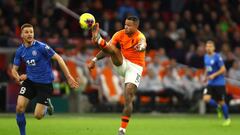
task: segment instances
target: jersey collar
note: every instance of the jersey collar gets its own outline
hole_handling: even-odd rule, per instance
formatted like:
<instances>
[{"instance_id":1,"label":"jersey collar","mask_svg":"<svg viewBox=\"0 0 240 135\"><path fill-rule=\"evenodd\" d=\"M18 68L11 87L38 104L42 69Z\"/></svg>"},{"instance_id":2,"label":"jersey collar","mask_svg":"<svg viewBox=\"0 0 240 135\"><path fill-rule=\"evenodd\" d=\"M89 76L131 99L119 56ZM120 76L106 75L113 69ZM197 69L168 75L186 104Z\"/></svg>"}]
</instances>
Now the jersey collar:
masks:
<instances>
[{"instance_id":1,"label":"jersey collar","mask_svg":"<svg viewBox=\"0 0 240 135\"><path fill-rule=\"evenodd\" d=\"M211 57L215 56L216 53L215 52L211 55L207 54L207 56Z\"/></svg>"},{"instance_id":2,"label":"jersey collar","mask_svg":"<svg viewBox=\"0 0 240 135\"><path fill-rule=\"evenodd\" d=\"M31 47L35 45L36 41L35 39L33 42L29 47ZM22 46L26 48L29 48L25 46L23 42L22 45Z\"/></svg>"}]
</instances>

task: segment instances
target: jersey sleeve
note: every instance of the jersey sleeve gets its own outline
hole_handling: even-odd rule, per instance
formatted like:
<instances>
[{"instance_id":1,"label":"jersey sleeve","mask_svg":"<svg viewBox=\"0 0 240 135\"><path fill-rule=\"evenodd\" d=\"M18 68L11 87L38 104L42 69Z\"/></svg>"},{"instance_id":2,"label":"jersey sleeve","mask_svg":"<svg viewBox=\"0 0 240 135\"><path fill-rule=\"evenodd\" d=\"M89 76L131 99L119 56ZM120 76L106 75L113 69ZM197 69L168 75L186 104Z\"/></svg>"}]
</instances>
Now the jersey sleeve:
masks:
<instances>
[{"instance_id":1,"label":"jersey sleeve","mask_svg":"<svg viewBox=\"0 0 240 135\"><path fill-rule=\"evenodd\" d=\"M120 35L119 31L118 33L117 31L112 37L111 41L109 42L113 45L116 46L119 41Z\"/></svg>"},{"instance_id":2,"label":"jersey sleeve","mask_svg":"<svg viewBox=\"0 0 240 135\"><path fill-rule=\"evenodd\" d=\"M143 33L141 33L140 32L139 37L140 42L142 40L146 41L146 39Z\"/></svg>"},{"instance_id":3,"label":"jersey sleeve","mask_svg":"<svg viewBox=\"0 0 240 135\"><path fill-rule=\"evenodd\" d=\"M217 55L217 65L220 67L224 66L224 63L222 57L219 55Z\"/></svg>"},{"instance_id":4,"label":"jersey sleeve","mask_svg":"<svg viewBox=\"0 0 240 135\"><path fill-rule=\"evenodd\" d=\"M52 58L52 56L56 53L51 47L46 44L41 46L41 51L44 55L45 56L48 58Z\"/></svg>"},{"instance_id":5,"label":"jersey sleeve","mask_svg":"<svg viewBox=\"0 0 240 135\"><path fill-rule=\"evenodd\" d=\"M21 59L20 50L17 50L15 54L13 64L17 66L20 66L21 62Z\"/></svg>"},{"instance_id":6,"label":"jersey sleeve","mask_svg":"<svg viewBox=\"0 0 240 135\"><path fill-rule=\"evenodd\" d=\"M145 34L140 33L138 37L138 43L141 44L146 44L146 39L144 35Z\"/></svg>"}]
</instances>

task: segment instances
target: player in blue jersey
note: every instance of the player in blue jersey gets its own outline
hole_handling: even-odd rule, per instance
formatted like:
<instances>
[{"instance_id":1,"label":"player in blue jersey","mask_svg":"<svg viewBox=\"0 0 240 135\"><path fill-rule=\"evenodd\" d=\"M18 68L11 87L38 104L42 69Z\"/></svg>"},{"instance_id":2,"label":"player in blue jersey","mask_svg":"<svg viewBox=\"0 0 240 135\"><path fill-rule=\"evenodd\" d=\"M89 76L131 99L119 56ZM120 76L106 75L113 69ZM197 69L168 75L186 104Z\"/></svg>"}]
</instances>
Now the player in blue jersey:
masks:
<instances>
[{"instance_id":1,"label":"player in blue jersey","mask_svg":"<svg viewBox=\"0 0 240 135\"><path fill-rule=\"evenodd\" d=\"M35 118L39 120L44 117L45 114L48 113L52 116L53 107L50 101L50 97L52 93L53 87L52 88L53 75L51 67L51 59L56 60L60 66L67 80L69 85L73 88L77 88L79 85L71 75L65 63L61 57L52 49L46 44L38 41L34 39L34 30L32 24L24 24L21 28L21 37L23 42L17 50L14 59L12 70L12 74L17 83L21 84L21 87L17 101L16 112L16 119L21 135L26 135L25 129L26 125L26 121L24 113L29 101L35 98L37 103L35 109L34 114ZM20 75L18 73L18 69L21 62L26 62L26 74Z\"/></svg>"},{"instance_id":2,"label":"player in blue jersey","mask_svg":"<svg viewBox=\"0 0 240 135\"><path fill-rule=\"evenodd\" d=\"M224 120L223 126L227 126L230 125L231 121L229 117L228 107L226 103L225 102L226 91L225 86L225 81L224 74L226 71L226 69L222 58L219 54L215 52L215 45L213 41L207 41L206 46L206 53L204 57L204 61L207 77L208 82L207 87L204 91L204 93L203 100L210 105L216 109L220 118L223 113L224 117L225 121Z\"/></svg>"}]
</instances>

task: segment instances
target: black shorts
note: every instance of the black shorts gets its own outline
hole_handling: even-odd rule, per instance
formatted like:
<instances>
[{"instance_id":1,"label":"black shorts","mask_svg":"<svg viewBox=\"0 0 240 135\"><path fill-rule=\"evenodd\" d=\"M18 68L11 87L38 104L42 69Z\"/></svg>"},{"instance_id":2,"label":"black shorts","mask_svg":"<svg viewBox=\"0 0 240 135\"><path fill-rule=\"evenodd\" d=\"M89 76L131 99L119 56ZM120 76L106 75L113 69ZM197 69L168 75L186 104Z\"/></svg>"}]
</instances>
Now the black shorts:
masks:
<instances>
[{"instance_id":1,"label":"black shorts","mask_svg":"<svg viewBox=\"0 0 240 135\"><path fill-rule=\"evenodd\" d=\"M28 79L26 80L22 83L22 84L21 88L19 92L19 95L21 95L29 99L29 100L33 100L31 99L36 98L36 102L44 105L48 105L48 103L47 99L51 97L53 90L53 88L52 83L47 84L39 83L32 82L32 81Z\"/></svg>"},{"instance_id":2,"label":"black shorts","mask_svg":"<svg viewBox=\"0 0 240 135\"><path fill-rule=\"evenodd\" d=\"M204 90L204 94L211 95L213 99L215 99L217 101L225 100L226 94L226 90L225 86L206 86L208 87Z\"/></svg>"}]
</instances>

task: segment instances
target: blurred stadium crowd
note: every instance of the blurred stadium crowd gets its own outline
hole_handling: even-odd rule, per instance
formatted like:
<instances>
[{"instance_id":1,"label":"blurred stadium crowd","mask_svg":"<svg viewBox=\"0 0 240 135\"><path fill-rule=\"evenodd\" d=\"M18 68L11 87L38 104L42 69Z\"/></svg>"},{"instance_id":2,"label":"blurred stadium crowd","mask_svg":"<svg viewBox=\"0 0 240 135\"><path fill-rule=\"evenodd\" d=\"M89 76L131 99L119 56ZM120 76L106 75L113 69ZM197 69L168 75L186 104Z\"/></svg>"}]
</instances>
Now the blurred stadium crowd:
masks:
<instances>
[{"instance_id":1,"label":"blurred stadium crowd","mask_svg":"<svg viewBox=\"0 0 240 135\"><path fill-rule=\"evenodd\" d=\"M12 82L10 73L11 59L15 49L21 43L20 34L20 25L27 22L34 26L36 39L46 42L60 54L62 55L70 69L74 77L79 77L81 81L81 88L77 90L70 90L62 78L62 74L55 63L53 65L55 78L54 87L54 96L69 96L71 100L77 98L79 93L83 93L87 95L90 102L94 106L99 106L99 104L121 104L123 101L122 96L122 81L114 72L111 66L111 62L107 59L98 62L98 66L93 71L89 72L86 66L87 61L91 59L98 51L97 47L92 44L89 32L81 29L77 20L68 15L60 10L55 8L54 3L58 1L65 5L76 13L80 14L87 12L93 14L103 30L103 36L108 40L117 31L123 28L124 18L129 15L135 15L139 16L141 22L140 29L145 35L147 39L147 55L146 59L147 63L137 96L136 101L136 108L140 110L145 105L151 110L155 110L160 105L175 106L184 106L188 108L194 107L201 98L201 92L205 85L203 73L203 57L205 52L204 43L210 39L215 41L217 50L222 56L225 62L228 71L226 75L229 79L227 87L228 89L229 100L240 99L240 69L239 65L240 51L240 0L130 0L97 0L84 0L80 1L72 0L57 0L53 1L31 0L0 0L0 50L0 71L1 73L0 82ZM75 101L70 101L72 106Z\"/></svg>"}]
</instances>

